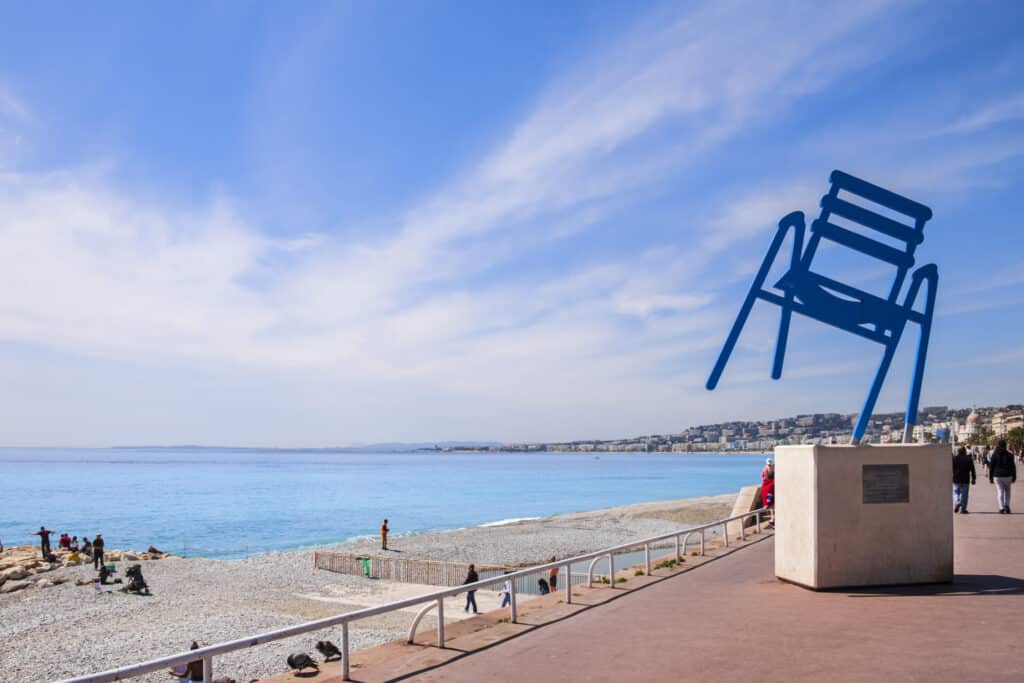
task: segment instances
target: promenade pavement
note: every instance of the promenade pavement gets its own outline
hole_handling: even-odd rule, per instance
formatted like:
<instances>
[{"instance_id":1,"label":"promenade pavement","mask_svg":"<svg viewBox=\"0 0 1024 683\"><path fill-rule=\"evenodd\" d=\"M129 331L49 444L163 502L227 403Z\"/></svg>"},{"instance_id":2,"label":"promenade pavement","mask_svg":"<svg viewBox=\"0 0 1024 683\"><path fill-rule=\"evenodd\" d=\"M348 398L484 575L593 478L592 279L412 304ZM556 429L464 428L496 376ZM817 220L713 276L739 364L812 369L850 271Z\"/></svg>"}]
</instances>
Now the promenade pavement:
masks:
<instances>
[{"instance_id":1,"label":"promenade pavement","mask_svg":"<svg viewBox=\"0 0 1024 683\"><path fill-rule=\"evenodd\" d=\"M390 644L375 656L369 650L362 666L352 672L352 680L473 681L780 681L820 681L1021 682L1024 676L1024 514L996 514L995 488L983 479L971 489L971 514L955 517L955 580L952 584L814 592L774 579L773 538L761 536L731 553L686 572L662 579L638 577L651 584L628 592L596 589L582 596L589 608L561 604L551 595L545 611L524 615L524 624L494 624L494 620L453 636L444 651L431 647ZM1013 496L1024 513L1024 485L1017 484Z\"/></svg>"}]
</instances>

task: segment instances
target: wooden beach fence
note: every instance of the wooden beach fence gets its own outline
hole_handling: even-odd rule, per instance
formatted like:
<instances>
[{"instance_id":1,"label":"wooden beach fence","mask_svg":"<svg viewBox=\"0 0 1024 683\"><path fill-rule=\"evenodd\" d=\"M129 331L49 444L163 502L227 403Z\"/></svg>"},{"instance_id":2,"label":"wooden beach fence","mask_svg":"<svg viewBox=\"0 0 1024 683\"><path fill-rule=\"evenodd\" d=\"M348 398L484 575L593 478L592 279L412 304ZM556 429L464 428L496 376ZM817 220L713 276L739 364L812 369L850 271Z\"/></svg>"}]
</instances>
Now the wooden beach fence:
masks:
<instances>
[{"instance_id":1,"label":"wooden beach fence","mask_svg":"<svg viewBox=\"0 0 1024 683\"><path fill-rule=\"evenodd\" d=\"M314 568L336 573L360 576L368 575L364 563L368 564L370 578L417 584L453 587L464 583L468 570L469 564L432 560L358 555L328 551L314 551ZM517 578L516 585L517 592L534 594L538 592L537 579L548 577L543 573ZM476 569L481 580L494 577L520 568L504 566L477 564ZM574 586L586 582L586 575L575 573L572 578ZM501 591L500 583L488 590ZM564 571L558 577L564 581Z\"/></svg>"}]
</instances>

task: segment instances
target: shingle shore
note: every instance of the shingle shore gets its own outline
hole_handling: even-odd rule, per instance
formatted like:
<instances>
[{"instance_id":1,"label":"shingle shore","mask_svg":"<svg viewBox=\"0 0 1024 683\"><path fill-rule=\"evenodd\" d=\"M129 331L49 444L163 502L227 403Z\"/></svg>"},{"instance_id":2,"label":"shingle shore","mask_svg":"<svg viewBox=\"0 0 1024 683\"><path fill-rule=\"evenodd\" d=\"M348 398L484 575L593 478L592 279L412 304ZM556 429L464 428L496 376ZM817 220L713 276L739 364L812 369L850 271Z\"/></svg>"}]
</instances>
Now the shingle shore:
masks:
<instances>
[{"instance_id":1,"label":"shingle shore","mask_svg":"<svg viewBox=\"0 0 1024 683\"><path fill-rule=\"evenodd\" d=\"M205 645L250 635L382 602L387 583L316 571L309 550L261 555L239 560L182 559L140 562L154 595L97 594L92 587L74 585L75 579L95 577L91 567L69 567L50 572L69 581L43 590L27 590L0 596L0 669L11 683L39 683L112 668L185 650L193 639ZM520 565L540 562L552 555L569 556L727 516L735 495L690 500L642 504L508 524L393 538L389 546L402 551L402 556L477 563ZM284 658L295 650L313 653L312 644L322 636L337 640L337 634L310 635L264 645L216 658L216 673L245 681L285 670ZM357 649L404 637L411 619L408 614L398 613L363 622L351 629L351 644ZM364 541L339 545L334 548L362 552L380 550L376 543ZM155 673L135 680L165 682L172 679L165 673Z\"/></svg>"}]
</instances>

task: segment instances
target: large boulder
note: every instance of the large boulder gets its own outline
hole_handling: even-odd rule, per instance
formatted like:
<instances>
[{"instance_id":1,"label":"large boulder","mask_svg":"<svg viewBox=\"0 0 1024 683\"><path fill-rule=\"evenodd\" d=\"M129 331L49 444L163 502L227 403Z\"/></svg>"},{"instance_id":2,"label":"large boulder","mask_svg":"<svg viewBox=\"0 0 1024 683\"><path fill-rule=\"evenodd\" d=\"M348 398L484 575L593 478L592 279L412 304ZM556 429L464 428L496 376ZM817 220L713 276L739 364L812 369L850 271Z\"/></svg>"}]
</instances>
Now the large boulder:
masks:
<instances>
[{"instance_id":1,"label":"large boulder","mask_svg":"<svg viewBox=\"0 0 1024 683\"><path fill-rule=\"evenodd\" d=\"M7 580L0 588L0 593L11 593L28 587L32 585L29 581L15 580Z\"/></svg>"},{"instance_id":2,"label":"large boulder","mask_svg":"<svg viewBox=\"0 0 1024 683\"><path fill-rule=\"evenodd\" d=\"M45 588L54 586L56 584L48 579L41 579L35 582L35 588Z\"/></svg>"},{"instance_id":3,"label":"large boulder","mask_svg":"<svg viewBox=\"0 0 1024 683\"><path fill-rule=\"evenodd\" d=\"M129 551L123 551L121 554L121 561L138 561L140 558L136 553Z\"/></svg>"},{"instance_id":4,"label":"large boulder","mask_svg":"<svg viewBox=\"0 0 1024 683\"><path fill-rule=\"evenodd\" d=\"M6 580L17 580L22 579L27 576L29 572L24 568L19 566L15 566L0 572L0 576Z\"/></svg>"}]
</instances>

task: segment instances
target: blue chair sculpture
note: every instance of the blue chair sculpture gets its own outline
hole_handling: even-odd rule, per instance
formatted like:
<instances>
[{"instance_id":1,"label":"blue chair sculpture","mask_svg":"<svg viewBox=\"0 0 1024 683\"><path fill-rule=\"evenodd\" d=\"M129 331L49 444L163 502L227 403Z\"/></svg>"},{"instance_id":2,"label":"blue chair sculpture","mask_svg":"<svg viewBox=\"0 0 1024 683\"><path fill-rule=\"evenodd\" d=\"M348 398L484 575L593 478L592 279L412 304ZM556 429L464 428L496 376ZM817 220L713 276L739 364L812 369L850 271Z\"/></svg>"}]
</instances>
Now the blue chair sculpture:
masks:
<instances>
[{"instance_id":1,"label":"blue chair sculpture","mask_svg":"<svg viewBox=\"0 0 1024 683\"><path fill-rule=\"evenodd\" d=\"M715 389L756 299L760 299L780 306L781 314L772 372L772 379L781 378L791 315L795 312L884 345L884 353L853 432L852 443L857 444L863 437L888 370L907 323L912 321L920 326L917 354L905 418L903 441L908 442L916 420L938 281L937 266L929 264L914 270L908 290L902 302L898 300L908 273L914 265L914 251L923 240L923 227L933 214L928 207L835 169L830 176L831 189L821 200L821 214L812 224L810 237L804 250L805 221L803 212L793 212L780 219L778 229L707 382L707 390ZM814 272L812 268L814 257L823 238L894 266L896 272L887 298L882 298ZM789 270L772 288L766 289L764 284L786 236L793 230L793 252ZM891 218L862 203L864 199L909 219L905 222ZM913 307L923 283L928 284L923 313ZM895 248L872 237L880 232L904 248Z\"/></svg>"}]
</instances>

